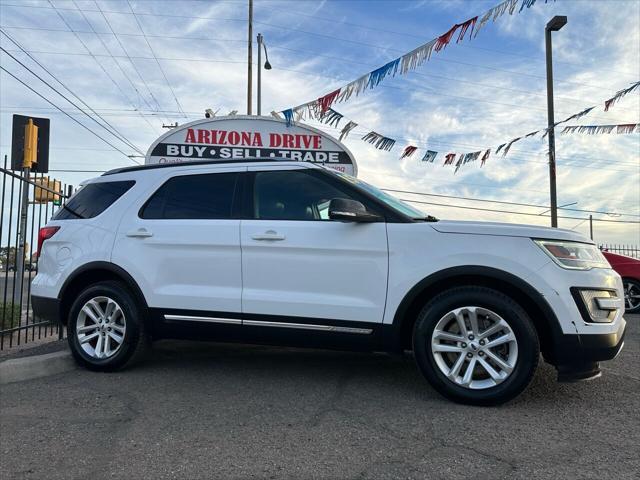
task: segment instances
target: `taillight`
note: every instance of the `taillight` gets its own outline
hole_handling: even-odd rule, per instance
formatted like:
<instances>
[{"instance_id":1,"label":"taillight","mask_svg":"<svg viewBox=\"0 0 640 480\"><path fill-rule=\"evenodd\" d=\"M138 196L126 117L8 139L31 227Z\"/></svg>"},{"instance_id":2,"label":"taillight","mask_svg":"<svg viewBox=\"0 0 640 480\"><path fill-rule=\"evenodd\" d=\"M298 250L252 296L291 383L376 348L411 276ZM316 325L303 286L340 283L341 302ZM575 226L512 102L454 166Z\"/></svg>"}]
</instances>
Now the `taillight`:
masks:
<instances>
[{"instance_id":1,"label":"taillight","mask_svg":"<svg viewBox=\"0 0 640 480\"><path fill-rule=\"evenodd\" d=\"M44 241L52 237L60 228L59 226L51 226L47 227L44 227L39 230L38 237L38 255L41 255L42 251L42 246Z\"/></svg>"}]
</instances>

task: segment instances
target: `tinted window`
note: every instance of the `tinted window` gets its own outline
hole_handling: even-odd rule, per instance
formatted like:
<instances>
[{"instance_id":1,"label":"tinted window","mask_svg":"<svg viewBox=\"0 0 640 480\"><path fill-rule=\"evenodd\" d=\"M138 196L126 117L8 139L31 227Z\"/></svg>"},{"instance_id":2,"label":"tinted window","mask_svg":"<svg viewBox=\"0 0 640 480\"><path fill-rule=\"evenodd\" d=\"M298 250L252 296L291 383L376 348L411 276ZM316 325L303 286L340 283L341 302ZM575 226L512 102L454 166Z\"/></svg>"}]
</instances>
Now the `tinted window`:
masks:
<instances>
[{"instance_id":1,"label":"tinted window","mask_svg":"<svg viewBox=\"0 0 640 480\"><path fill-rule=\"evenodd\" d=\"M217 173L213 174L192 175L175 177L167 181L149 200L143 209L140 216L146 219L229 219L232 215L232 206L238 173Z\"/></svg>"},{"instance_id":2,"label":"tinted window","mask_svg":"<svg viewBox=\"0 0 640 480\"><path fill-rule=\"evenodd\" d=\"M275 171L255 172L253 201L254 207L254 219L302 220L329 220L328 213L329 201L334 198L352 198L347 194L322 178L306 172L297 170L290 170L286 171Z\"/></svg>"},{"instance_id":3,"label":"tinted window","mask_svg":"<svg viewBox=\"0 0 640 480\"><path fill-rule=\"evenodd\" d=\"M96 217L104 211L134 185L135 181L118 181L116 182L108 182L92 183L84 186L74 195L68 201L56 214L53 218L54 220L77 219L84 219Z\"/></svg>"}]
</instances>

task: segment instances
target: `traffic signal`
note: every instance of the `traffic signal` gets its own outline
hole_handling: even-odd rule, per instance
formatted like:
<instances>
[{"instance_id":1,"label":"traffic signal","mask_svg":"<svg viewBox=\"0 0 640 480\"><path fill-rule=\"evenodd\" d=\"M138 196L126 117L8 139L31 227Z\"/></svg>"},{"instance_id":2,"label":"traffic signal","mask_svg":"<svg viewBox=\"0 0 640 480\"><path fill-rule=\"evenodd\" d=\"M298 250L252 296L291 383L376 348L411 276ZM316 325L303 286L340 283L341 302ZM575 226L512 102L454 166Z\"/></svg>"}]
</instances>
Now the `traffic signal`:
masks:
<instances>
[{"instance_id":1,"label":"traffic signal","mask_svg":"<svg viewBox=\"0 0 640 480\"><path fill-rule=\"evenodd\" d=\"M49 177L37 178L39 177L32 177L31 180L37 185L34 190L34 203L43 203L52 202L56 205L60 205L61 201L61 197L59 193L54 193L51 191L61 192L61 181L53 179Z\"/></svg>"},{"instance_id":2,"label":"traffic signal","mask_svg":"<svg viewBox=\"0 0 640 480\"><path fill-rule=\"evenodd\" d=\"M49 155L49 143L50 123L50 119L23 116L13 114L12 137L11 169L21 171L25 166L30 164L31 172L48 173Z\"/></svg>"},{"instance_id":3,"label":"traffic signal","mask_svg":"<svg viewBox=\"0 0 640 480\"><path fill-rule=\"evenodd\" d=\"M33 119L29 118L27 123L24 128L24 143L23 164L23 168L33 169L33 164L37 162L38 136L38 127L33 123Z\"/></svg>"}]
</instances>

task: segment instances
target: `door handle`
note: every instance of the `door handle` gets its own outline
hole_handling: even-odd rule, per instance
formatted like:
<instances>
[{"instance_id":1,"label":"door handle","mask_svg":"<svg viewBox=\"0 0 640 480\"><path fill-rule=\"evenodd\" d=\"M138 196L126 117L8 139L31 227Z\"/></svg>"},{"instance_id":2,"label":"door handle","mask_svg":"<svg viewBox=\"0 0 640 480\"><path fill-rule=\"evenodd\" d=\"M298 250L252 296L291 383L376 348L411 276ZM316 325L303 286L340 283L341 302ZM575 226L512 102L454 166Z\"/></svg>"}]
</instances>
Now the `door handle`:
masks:
<instances>
[{"instance_id":1,"label":"door handle","mask_svg":"<svg viewBox=\"0 0 640 480\"><path fill-rule=\"evenodd\" d=\"M286 237L283 235L281 235L276 232L272 230L270 230L262 234L256 234L251 236L252 239L258 241L280 241L285 240Z\"/></svg>"},{"instance_id":2,"label":"door handle","mask_svg":"<svg viewBox=\"0 0 640 480\"><path fill-rule=\"evenodd\" d=\"M138 228L140 229L130 231L125 235L128 237L133 237L144 238L153 236L152 232L149 231L144 228Z\"/></svg>"}]
</instances>

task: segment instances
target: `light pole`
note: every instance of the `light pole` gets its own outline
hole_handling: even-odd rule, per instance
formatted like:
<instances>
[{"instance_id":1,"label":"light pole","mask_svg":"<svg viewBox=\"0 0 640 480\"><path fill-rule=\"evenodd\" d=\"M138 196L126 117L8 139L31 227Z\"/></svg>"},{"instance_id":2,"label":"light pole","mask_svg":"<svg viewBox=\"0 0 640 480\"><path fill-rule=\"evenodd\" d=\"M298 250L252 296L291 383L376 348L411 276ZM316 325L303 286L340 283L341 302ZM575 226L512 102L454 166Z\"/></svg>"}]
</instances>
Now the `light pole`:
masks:
<instances>
[{"instance_id":1,"label":"light pole","mask_svg":"<svg viewBox=\"0 0 640 480\"><path fill-rule=\"evenodd\" d=\"M567 16L554 16L547 24L545 28L546 64L547 90L548 120L549 161L550 189L551 227L557 227L557 202L556 179L555 137L554 126L553 78L552 65L552 45L551 32L560 30L567 22Z\"/></svg>"},{"instance_id":2,"label":"light pole","mask_svg":"<svg viewBox=\"0 0 640 480\"><path fill-rule=\"evenodd\" d=\"M257 86L257 115L260 116L261 114L261 79L262 61L261 56L262 50L264 47L265 56L266 60L264 66L266 70L271 70L271 64L269 63L267 50L264 41L262 34L258 33L257 37L258 55L258 63Z\"/></svg>"},{"instance_id":3,"label":"light pole","mask_svg":"<svg viewBox=\"0 0 640 480\"><path fill-rule=\"evenodd\" d=\"M253 19L253 0L249 0L248 11L248 62L247 66L248 70L247 77L247 115L252 115L252 55Z\"/></svg>"}]
</instances>

